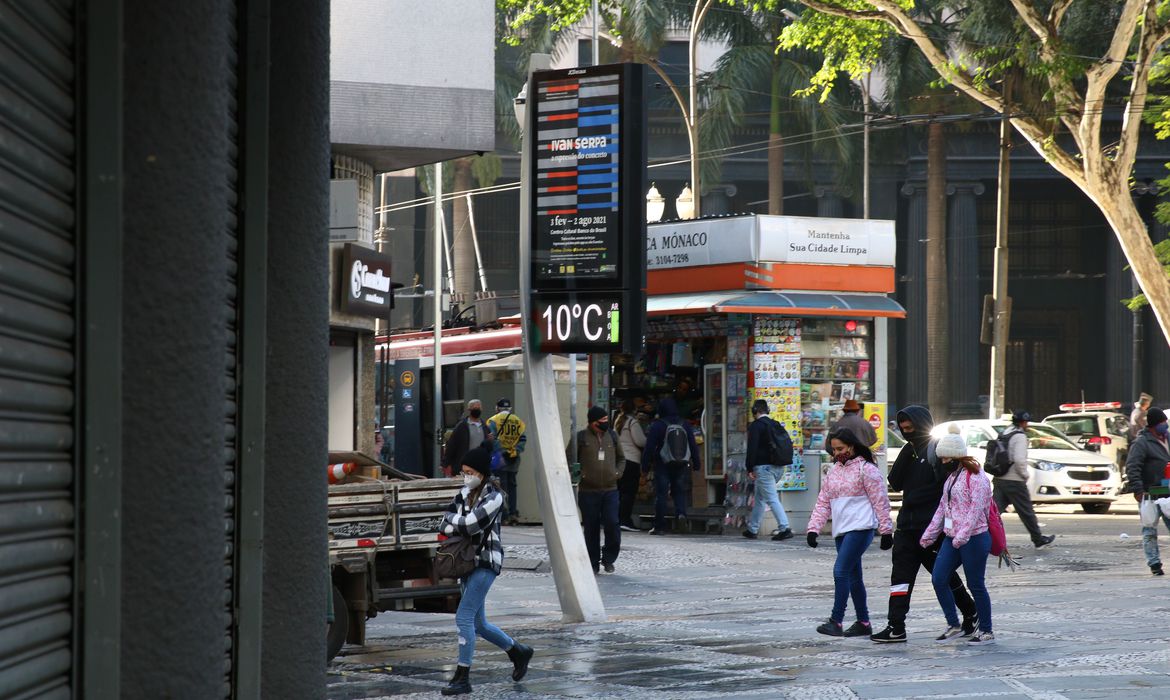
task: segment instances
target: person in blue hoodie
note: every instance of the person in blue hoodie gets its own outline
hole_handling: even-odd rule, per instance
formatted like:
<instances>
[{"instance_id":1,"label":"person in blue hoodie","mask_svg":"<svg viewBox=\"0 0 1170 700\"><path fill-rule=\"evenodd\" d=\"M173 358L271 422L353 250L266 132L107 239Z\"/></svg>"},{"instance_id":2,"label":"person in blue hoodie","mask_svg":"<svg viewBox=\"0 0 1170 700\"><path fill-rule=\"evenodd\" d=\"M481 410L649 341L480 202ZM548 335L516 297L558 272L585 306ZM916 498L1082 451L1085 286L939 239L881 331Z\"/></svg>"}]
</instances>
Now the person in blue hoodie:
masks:
<instances>
[{"instance_id":1,"label":"person in blue hoodie","mask_svg":"<svg viewBox=\"0 0 1170 700\"><path fill-rule=\"evenodd\" d=\"M659 417L650 427L643 451L641 467L644 474L653 471L655 490L655 523L649 534L654 535L664 535L666 527L667 492L673 497L676 518L682 520L686 518L688 493L685 484L687 467L697 471L701 469L701 459L694 428L680 417L677 404L673 398L666 397L659 404Z\"/></svg>"}]
</instances>

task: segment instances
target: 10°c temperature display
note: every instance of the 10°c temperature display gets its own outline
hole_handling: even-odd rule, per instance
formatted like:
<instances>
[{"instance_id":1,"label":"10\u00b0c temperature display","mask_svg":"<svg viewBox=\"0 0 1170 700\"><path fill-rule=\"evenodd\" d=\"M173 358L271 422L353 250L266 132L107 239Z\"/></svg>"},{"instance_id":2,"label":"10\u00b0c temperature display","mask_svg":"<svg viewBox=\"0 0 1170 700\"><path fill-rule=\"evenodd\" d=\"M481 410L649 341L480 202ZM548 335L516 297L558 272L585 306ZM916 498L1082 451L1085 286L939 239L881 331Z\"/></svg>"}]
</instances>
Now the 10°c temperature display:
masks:
<instances>
[{"instance_id":1,"label":"10\u00b0c temperature display","mask_svg":"<svg viewBox=\"0 0 1170 700\"><path fill-rule=\"evenodd\" d=\"M573 352L609 352L621 346L621 302L614 299L583 299L571 297L564 299L538 300L535 309L540 352L568 351Z\"/></svg>"}]
</instances>

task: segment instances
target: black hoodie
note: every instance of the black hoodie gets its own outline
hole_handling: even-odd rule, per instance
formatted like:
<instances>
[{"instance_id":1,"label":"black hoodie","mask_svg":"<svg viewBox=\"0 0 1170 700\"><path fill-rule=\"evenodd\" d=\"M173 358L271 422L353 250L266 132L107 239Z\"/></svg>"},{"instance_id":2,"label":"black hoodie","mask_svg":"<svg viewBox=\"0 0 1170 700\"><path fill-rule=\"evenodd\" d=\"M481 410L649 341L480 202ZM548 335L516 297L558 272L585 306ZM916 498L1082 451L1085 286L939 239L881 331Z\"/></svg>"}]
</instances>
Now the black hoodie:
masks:
<instances>
[{"instance_id":1,"label":"black hoodie","mask_svg":"<svg viewBox=\"0 0 1170 700\"><path fill-rule=\"evenodd\" d=\"M935 453L937 441L929 436L934 425L933 418L927 407L912 405L898 412L895 418L899 424L906 419L914 425L916 431L910 436L904 436L909 441L901 450L889 472L888 481L893 490L902 492L903 496L897 520L897 528L905 530L924 530L928 527L941 499L943 484L948 473Z\"/></svg>"}]
</instances>

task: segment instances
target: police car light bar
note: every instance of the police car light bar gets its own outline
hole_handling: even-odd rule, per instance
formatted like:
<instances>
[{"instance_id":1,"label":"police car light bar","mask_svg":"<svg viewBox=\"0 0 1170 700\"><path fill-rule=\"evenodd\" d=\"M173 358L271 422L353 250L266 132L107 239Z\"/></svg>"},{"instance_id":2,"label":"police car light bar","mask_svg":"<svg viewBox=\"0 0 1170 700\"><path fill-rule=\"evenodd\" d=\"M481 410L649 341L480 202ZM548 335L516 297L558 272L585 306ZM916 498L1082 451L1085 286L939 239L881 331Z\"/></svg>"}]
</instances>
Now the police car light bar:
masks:
<instances>
[{"instance_id":1,"label":"police car light bar","mask_svg":"<svg viewBox=\"0 0 1170 700\"><path fill-rule=\"evenodd\" d=\"M1123 406L1120 402L1096 402L1094 403L1072 403L1062 404L1058 407L1062 411L1079 411L1119 409Z\"/></svg>"}]
</instances>

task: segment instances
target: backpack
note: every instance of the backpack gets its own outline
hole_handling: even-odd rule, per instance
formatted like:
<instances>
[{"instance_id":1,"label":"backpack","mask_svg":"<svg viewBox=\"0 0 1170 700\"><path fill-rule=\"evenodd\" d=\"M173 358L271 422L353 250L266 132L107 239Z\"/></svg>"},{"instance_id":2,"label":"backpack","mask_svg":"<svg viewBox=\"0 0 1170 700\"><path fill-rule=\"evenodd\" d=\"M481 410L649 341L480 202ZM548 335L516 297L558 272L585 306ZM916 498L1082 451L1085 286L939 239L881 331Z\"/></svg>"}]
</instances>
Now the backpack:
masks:
<instances>
[{"instance_id":1,"label":"backpack","mask_svg":"<svg viewBox=\"0 0 1170 700\"><path fill-rule=\"evenodd\" d=\"M777 466L787 466L792 464L794 460L794 446L792 441L783 425L773 419L765 418L769 436L770 460L769 464Z\"/></svg>"},{"instance_id":2,"label":"backpack","mask_svg":"<svg viewBox=\"0 0 1170 700\"><path fill-rule=\"evenodd\" d=\"M667 426L659 456L663 464L668 466L690 464L691 458L688 430L680 423L671 423Z\"/></svg>"},{"instance_id":3,"label":"backpack","mask_svg":"<svg viewBox=\"0 0 1170 700\"><path fill-rule=\"evenodd\" d=\"M985 471L995 477L1001 477L1007 474L1013 465L1009 455L1008 445L1015 432L1007 432L988 442L983 465Z\"/></svg>"}]
</instances>

